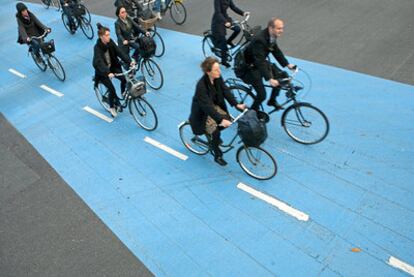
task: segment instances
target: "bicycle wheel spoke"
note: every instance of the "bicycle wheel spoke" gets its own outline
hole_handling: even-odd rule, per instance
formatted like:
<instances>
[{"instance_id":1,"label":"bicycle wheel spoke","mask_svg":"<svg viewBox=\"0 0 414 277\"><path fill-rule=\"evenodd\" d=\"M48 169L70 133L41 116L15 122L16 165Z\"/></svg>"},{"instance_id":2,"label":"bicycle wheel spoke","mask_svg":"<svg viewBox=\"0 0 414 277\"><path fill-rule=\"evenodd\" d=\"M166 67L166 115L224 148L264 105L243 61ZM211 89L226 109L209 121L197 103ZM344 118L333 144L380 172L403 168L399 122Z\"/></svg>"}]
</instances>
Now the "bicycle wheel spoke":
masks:
<instances>
[{"instance_id":1,"label":"bicycle wheel spoke","mask_svg":"<svg viewBox=\"0 0 414 277\"><path fill-rule=\"evenodd\" d=\"M137 99L132 99L129 105L130 112L137 124L143 128L149 131L155 130L157 126L158 122L158 120L155 112L152 107L145 99L141 98L135 98Z\"/></svg>"},{"instance_id":2,"label":"bicycle wheel spoke","mask_svg":"<svg viewBox=\"0 0 414 277\"><path fill-rule=\"evenodd\" d=\"M257 179L264 180L272 178L276 174L277 170L277 166L275 161L269 153L263 149L259 147L250 147L242 146L237 153L237 160L243 170L249 175Z\"/></svg>"},{"instance_id":3,"label":"bicycle wheel spoke","mask_svg":"<svg viewBox=\"0 0 414 277\"><path fill-rule=\"evenodd\" d=\"M49 55L48 59L49 65L51 68L56 77L60 80L63 81L65 80L66 76L65 72L62 66L56 57L52 55Z\"/></svg>"}]
</instances>

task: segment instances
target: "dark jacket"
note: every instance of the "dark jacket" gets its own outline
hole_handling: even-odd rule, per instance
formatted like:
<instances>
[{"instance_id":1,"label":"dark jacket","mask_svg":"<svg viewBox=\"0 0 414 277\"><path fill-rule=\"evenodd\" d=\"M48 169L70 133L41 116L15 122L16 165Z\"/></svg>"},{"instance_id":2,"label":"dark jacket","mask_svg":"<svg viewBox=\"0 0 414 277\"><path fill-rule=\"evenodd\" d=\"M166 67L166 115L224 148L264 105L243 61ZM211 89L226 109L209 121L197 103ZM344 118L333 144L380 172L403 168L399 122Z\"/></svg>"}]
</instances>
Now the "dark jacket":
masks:
<instances>
[{"instance_id":1,"label":"dark jacket","mask_svg":"<svg viewBox=\"0 0 414 277\"><path fill-rule=\"evenodd\" d=\"M131 38L136 37L140 34L145 34L144 30L142 30L138 24L129 17L127 16L126 20L127 20L130 25L130 28L127 27L127 23L126 25L122 20L118 18L118 19L115 23L115 27L116 33L118 40L118 45L123 45L123 41L133 39Z\"/></svg>"},{"instance_id":2,"label":"dark jacket","mask_svg":"<svg viewBox=\"0 0 414 277\"><path fill-rule=\"evenodd\" d=\"M45 31L45 30L49 28L47 27L41 23L33 13L29 12L29 20L27 20L20 14L22 13L17 13L16 16L18 27L18 38L17 42L21 44L27 43L27 39L28 37L37 36L41 36Z\"/></svg>"},{"instance_id":3,"label":"dark jacket","mask_svg":"<svg viewBox=\"0 0 414 277\"><path fill-rule=\"evenodd\" d=\"M95 75L105 77L107 77L109 73L114 72L112 69L117 69L118 71L122 70L121 64L118 59L118 57L122 59L125 63L130 64L131 60L128 55L124 54L118 47L111 38L110 42L106 45L102 43L101 39L98 39L94 47L93 66L95 69ZM108 65L105 58L105 53L108 49L111 60L111 68Z\"/></svg>"},{"instance_id":4,"label":"dark jacket","mask_svg":"<svg viewBox=\"0 0 414 277\"><path fill-rule=\"evenodd\" d=\"M261 76L266 80L272 79L271 71L269 67L269 63L266 59L270 52L282 67L286 67L289 63L280 49L276 43L270 44L270 37L268 29L266 28L253 38L249 45L246 47L245 54L246 63L252 66L259 71Z\"/></svg>"},{"instance_id":5,"label":"dark jacket","mask_svg":"<svg viewBox=\"0 0 414 277\"><path fill-rule=\"evenodd\" d=\"M225 98L233 107L238 104L235 98L228 88L226 87L222 78L219 78L214 81L214 88L209 79L208 75L206 74L197 82L195 94L192 100L191 114L189 119L192 130L194 134L200 135L205 133L205 126L208 115L215 120L219 124L224 118L224 116L218 113L215 109L214 105L217 105L227 112L227 107L225 102Z\"/></svg>"},{"instance_id":6,"label":"dark jacket","mask_svg":"<svg viewBox=\"0 0 414 277\"><path fill-rule=\"evenodd\" d=\"M211 28L213 33L225 35L226 33L226 28L224 24L227 22L232 22L232 20L227 13L227 9L230 8L236 13L242 16L243 16L244 12L240 9L236 7L232 0L214 0L214 12L212 20Z\"/></svg>"}]
</instances>

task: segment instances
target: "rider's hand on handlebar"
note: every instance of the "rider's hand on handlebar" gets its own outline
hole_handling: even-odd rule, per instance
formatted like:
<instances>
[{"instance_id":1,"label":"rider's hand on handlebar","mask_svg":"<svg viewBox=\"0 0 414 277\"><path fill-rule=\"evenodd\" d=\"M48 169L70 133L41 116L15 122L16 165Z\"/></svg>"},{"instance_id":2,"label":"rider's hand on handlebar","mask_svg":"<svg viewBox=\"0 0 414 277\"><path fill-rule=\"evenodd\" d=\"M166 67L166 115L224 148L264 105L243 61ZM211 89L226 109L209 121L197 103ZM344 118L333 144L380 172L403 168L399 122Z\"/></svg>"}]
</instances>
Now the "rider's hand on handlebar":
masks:
<instances>
[{"instance_id":1,"label":"rider's hand on handlebar","mask_svg":"<svg viewBox=\"0 0 414 277\"><path fill-rule=\"evenodd\" d=\"M28 36L26 40L28 44L29 43L31 42L31 38L29 37Z\"/></svg>"},{"instance_id":2,"label":"rider's hand on handlebar","mask_svg":"<svg viewBox=\"0 0 414 277\"><path fill-rule=\"evenodd\" d=\"M269 82L270 86L275 87L279 86L280 85L278 80L274 79L270 79Z\"/></svg>"},{"instance_id":3,"label":"rider's hand on handlebar","mask_svg":"<svg viewBox=\"0 0 414 277\"><path fill-rule=\"evenodd\" d=\"M220 126L224 127L225 128L230 127L232 123L231 121L224 119L223 119L220 124Z\"/></svg>"},{"instance_id":4,"label":"rider's hand on handlebar","mask_svg":"<svg viewBox=\"0 0 414 277\"><path fill-rule=\"evenodd\" d=\"M123 43L123 45L128 45L128 40L124 40Z\"/></svg>"},{"instance_id":5,"label":"rider's hand on handlebar","mask_svg":"<svg viewBox=\"0 0 414 277\"><path fill-rule=\"evenodd\" d=\"M130 64L130 66L131 68L135 66L136 64L135 60L132 60Z\"/></svg>"},{"instance_id":6,"label":"rider's hand on handlebar","mask_svg":"<svg viewBox=\"0 0 414 277\"><path fill-rule=\"evenodd\" d=\"M51 33L52 29L51 31L51 28L47 28L46 31L47 33Z\"/></svg>"},{"instance_id":7,"label":"rider's hand on handlebar","mask_svg":"<svg viewBox=\"0 0 414 277\"><path fill-rule=\"evenodd\" d=\"M239 111L243 111L247 108L245 104L237 104L236 107Z\"/></svg>"},{"instance_id":8,"label":"rider's hand on handlebar","mask_svg":"<svg viewBox=\"0 0 414 277\"><path fill-rule=\"evenodd\" d=\"M292 64L288 64L287 67L291 70L293 71L297 69L297 65Z\"/></svg>"},{"instance_id":9,"label":"rider's hand on handlebar","mask_svg":"<svg viewBox=\"0 0 414 277\"><path fill-rule=\"evenodd\" d=\"M108 76L110 79L114 78L115 75L113 73L109 73Z\"/></svg>"},{"instance_id":10,"label":"rider's hand on handlebar","mask_svg":"<svg viewBox=\"0 0 414 277\"><path fill-rule=\"evenodd\" d=\"M230 28L231 26L231 22L226 22L225 25L225 27Z\"/></svg>"},{"instance_id":11,"label":"rider's hand on handlebar","mask_svg":"<svg viewBox=\"0 0 414 277\"><path fill-rule=\"evenodd\" d=\"M145 36L150 37L151 35L151 33L150 32L146 32L145 35Z\"/></svg>"},{"instance_id":12,"label":"rider's hand on handlebar","mask_svg":"<svg viewBox=\"0 0 414 277\"><path fill-rule=\"evenodd\" d=\"M245 12L244 13L244 17L246 17L250 15L250 13L251 12L247 11Z\"/></svg>"}]
</instances>

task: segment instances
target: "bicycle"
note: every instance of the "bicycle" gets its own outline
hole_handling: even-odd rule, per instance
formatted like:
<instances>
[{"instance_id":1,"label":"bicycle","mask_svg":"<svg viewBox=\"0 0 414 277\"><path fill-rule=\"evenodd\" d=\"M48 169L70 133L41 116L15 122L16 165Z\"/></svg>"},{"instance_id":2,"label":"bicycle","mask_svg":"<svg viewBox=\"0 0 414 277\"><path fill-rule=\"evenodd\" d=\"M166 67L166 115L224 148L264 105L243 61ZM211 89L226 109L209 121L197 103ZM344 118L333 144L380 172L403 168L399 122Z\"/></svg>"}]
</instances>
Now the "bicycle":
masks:
<instances>
[{"instance_id":1,"label":"bicycle","mask_svg":"<svg viewBox=\"0 0 414 277\"><path fill-rule=\"evenodd\" d=\"M294 78L299 70L297 66L294 72L291 76L279 80L280 85L280 89L284 91L287 98L281 105L282 107L289 106L284 111L281 118L281 124L284 130L290 138L299 143L307 145L316 144L324 140L328 135L330 126L327 116L318 108L309 103L298 101L297 96L298 92L303 89L303 86L296 85ZM239 99L240 103L244 103L248 106L251 105L256 97L253 91L253 87L250 85L248 86L239 79L231 78L226 80L226 84L234 95ZM269 115L279 110L280 109L272 108L274 109L264 114L266 118L266 122L270 120ZM264 85L268 88L272 88L270 85ZM261 105L261 110L264 111L263 105Z\"/></svg>"},{"instance_id":2,"label":"bicycle","mask_svg":"<svg viewBox=\"0 0 414 277\"><path fill-rule=\"evenodd\" d=\"M170 0L168 4L164 7L161 7L161 13L163 17L167 11L168 10L169 10L171 18L177 25L181 25L185 23L187 16L187 12L182 0Z\"/></svg>"},{"instance_id":3,"label":"bicycle","mask_svg":"<svg viewBox=\"0 0 414 277\"><path fill-rule=\"evenodd\" d=\"M32 46L29 46L28 53L31 53L32 58L37 66L41 71L46 71L47 67L51 68L54 74L60 81L64 81L66 77L65 72L61 64L58 59L54 56L55 48L54 41L53 39L48 42L44 42L43 40L48 34L47 30L40 36L36 37L34 36L29 39L34 40L38 40L40 43L40 48L37 55L33 52Z\"/></svg>"},{"instance_id":4,"label":"bicycle","mask_svg":"<svg viewBox=\"0 0 414 277\"><path fill-rule=\"evenodd\" d=\"M239 26L241 30L241 37L240 35L235 44L228 49L227 58L227 62L230 63L233 59L233 58L241 48L247 44L256 33L260 30L260 26L255 26L257 27L251 28L247 23L250 17L250 13L241 21L233 21L231 26ZM212 56L216 56L217 58L221 58L222 54L222 50L214 46L214 38L211 30L208 30L203 33L202 48L203 53L204 57Z\"/></svg>"},{"instance_id":5,"label":"bicycle","mask_svg":"<svg viewBox=\"0 0 414 277\"><path fill-rule=\"evenodd\" d=\"M42 3L45 8L47 9L51 6L55 7L57 10L58 12L61 8L60 1L58 0L41 0Z\"/></svg>"},{"instance_id":6,"label":"bicycle","mask_svg":"<svg viewBox=\"0 0 414 277\"><path fill-rule=\"evenodd\" d=\"M142 50L141 52L137 61L136 61L138 66L138 70L141 69L141 72L144 77L145 81L152 89L157 90L158 90L163 86L164 80L163 74L160 67L151 57L153 55L142 54ZM135 42L137 41L138 37L136 37L129 40L130 43Z\"/></svg>"},{"instance_id":7,"label":"bicycle","mask_svg":"<svg viewBox=\"0 0 414 277\"><path fill-rule=\"evenodd\" d=\"M259 146L258 147L248 146L241 140L237 144L242 144L238 149L236 153L236 159L242 170L252 177L259 180L267 180L273 178L277 172L277 163L271 154L266 150ZM189 121L185 121L179 124L179 133L181 141L188 150L198 155L204 155L208 153L213 154L211 143L211 139L207 134L199 135L194 135L191 128ZM226 144L221 143L220 147L223 153L227 153L236 146L233 146L240 133L236 133L234 137ZM247 111L247 108L232 121L232 125L238 121Z\"/></svg>"},{"instance_id":8,"label":"bicycle","mask_svg":"<svg viewBox=\"0 0 414 277\"><path fill-rule=\"evenodd\" d=\"M113 74L116 76L125 76L127 83L126 90L122 93L122 97L120 98L120 105L117 110L121 111L128 107L130 113L139 126L148 131L152 131L156 129L158 125L158 119L155 111L153 108L145 98L144 95L146 92L145 81L135 78L135 72L137 69L137 65L122 73ZM94 90L97 98L102 107L108 112L110 112L109 99L109 91L103 84L99 82L93 76Z\"/></svg>"},{"instance_id":9,"label":"bicycle","mask_svg":"<svg viewBox=\"0 0 414 277\"><path fill-rule=\"evenodd\" d=\"M88 39L92 40L94 36L94 31L91 22L90 14L86 7L81 3L77 3L79 4L75 4L70 7L67 9L71 9L73 21L75 25L73 30L72 30L70 22L70 20L67 14L63 12L63 8L62 11L62 16L61 16L63 24L70 34L74 34L79 27L80 27L83 33Z\"/></svg>"}]
</instances>

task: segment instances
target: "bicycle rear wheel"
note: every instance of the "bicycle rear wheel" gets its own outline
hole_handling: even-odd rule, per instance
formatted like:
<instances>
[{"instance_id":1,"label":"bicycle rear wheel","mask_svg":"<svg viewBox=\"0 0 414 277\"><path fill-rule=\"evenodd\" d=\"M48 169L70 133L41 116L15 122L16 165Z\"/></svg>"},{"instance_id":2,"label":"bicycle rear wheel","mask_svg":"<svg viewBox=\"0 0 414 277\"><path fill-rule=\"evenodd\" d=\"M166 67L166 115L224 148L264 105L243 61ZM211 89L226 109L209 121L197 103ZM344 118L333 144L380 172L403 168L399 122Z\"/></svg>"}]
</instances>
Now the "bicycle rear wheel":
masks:
<instances>
[{"instance_id":1,"label":"bicycle rear wheel","mask_svg":"<svg viewBox=\"0 0 414 277\"><path fill-rule=\"evenodd\" d=\"M185 147L190 151L198 155L204 155L208 153L209 151L207 135L194 135L189 122L187 121L185 122L179 126L179 132L180 138Z\"/></svg>"},{"instance_id":2,"label":"bicycle rear wheel","mask_svg":"<svg viewBox=\"0 0 414 277\"><path fill-rule=\"evenodd\" d=\"M173 21L178 25L182 25L186 20L187 14L185 6L180 2L182 1L176 1L172 0L174 1L170 8L170 15Z\"/></svg>"},{"instance_id":3,"label":"bicycle rear wheel","mask_svg":"<svg viewBox=\"0 0 414 277\"><path fill-rule=\"evenodd\" d=\"M152 131L156 129L158 124L158 119L155 111L145 98L141 97L137 97L139 98L132 99L129 104L129 109L132 116L139 126L148 131Z\"/></svg>"},{"instance_id":4,"label":"bicycle rear wheel","mask_svg":"<svg viewBox=\"0 0 414 277\"><path fill-rule=\"evenodd\" d=\"M49 66L52 70L55 75L59 80L63 82L65 80L66 76L65 72L61 64L57 58L52 54L49 54L48 58L48 62Z\"/></svg>"},{"instance_id":5,"label":"bicycle rear wheel","mask_svg":"<svg viewBox=\"0 0 414 277\"><path fill-rule=\"evenodd\" d=\"M164 79L163 80L163 75L161 70L157 63L151 59L144 59L142 62L141 67L141 71L144 77L147 84L152 88L156 90L160 89L163 85Z\"/></svg>"},{"instance_id":6,"label":"bicycle rear wheel","mask_svg":"<svg viewBox=\"0 0 414 277\"><path fill-rule=\"evenodd\" d=\"M109 98L109 92L108 88L101 83L98 83L97 86L94 87L95 94L100 104L105 110L109 112L110 111Z\"/></svg>"},{"instance_id":7,"label":"bicycle rear wheel","mask_svg":"<svg viewBox=\"0 0 414 277\"><path fill-rule=\"evenodd\" d=\"M260 147L250 147L243 145L238 150L236 156L237 161L242 169L250 176L256 179L261 180L266 180L270 179L276 175L277 171L277 166L276 162L270 153Z\"/></svg>"},{"instance_id":8,"label":"bicycle rear wheel","mask_svg":"<svg viewBox=\"0 0 414 277\"><path fill-rule=\"evenodd\" d=\"M32 57L33 60L37 66L41 71L46 71L47 67L47 65L42 56L39 52L39 55L37 57L36 54L35 55L33 48L30 53ZM40 52L41 50L38 51Z\"/></svg>"},{"instance_id":9,"label":"bicycle rear wheel","mask_svg":"<svg viewBox=\"0 0 414 277\"><path fill-rule=\"evenodd\" d=\"M163 40L160 34L156 32L155 31L152 35L156 45L156 51L154 55L156 57L160 57L164 55L165 51L165 45Z\"/></svg>"},{"instance_id":10,"label":"bicycle rear wheel","mask_svg":"<svg viewBox=\"0 0 414 277\"><path fill-rule=\"evenodd\" d=\"M203 39L202 44L202 48L203 54L205 58L210 57L208 56L219 57L214 53L213 49L214 49L213 39L212 35L206 35Z\"/></svg>"},{"instance_id":11,"label":"bicycle rear wheel","mask_svg":"<svg viewBox=\"0 0 414 277\"><path fill-rule=\"evenodd\" d=\"M79 24L82 31L85 36L90 40L92 40L94 36L94 31L91 25L90 21L88 21L86 17L85 18L85 14L84 16L79 17Z\"/></svg>"},{"instance_id":12,"label":"bicycle rear wheel","mask_svg":"<svg viewBox=\"0 0 414 277\"><path fill-rule=\"evenodd\" d=\"M326 116L322 111L308 103L299 103L291 106L286 109L283 114L281 120L282 125L287 134L294 140L299 143L304 144L315 144L320 142L326 138L329 132L329 122Z\"/></svg>"}]
</instances>

